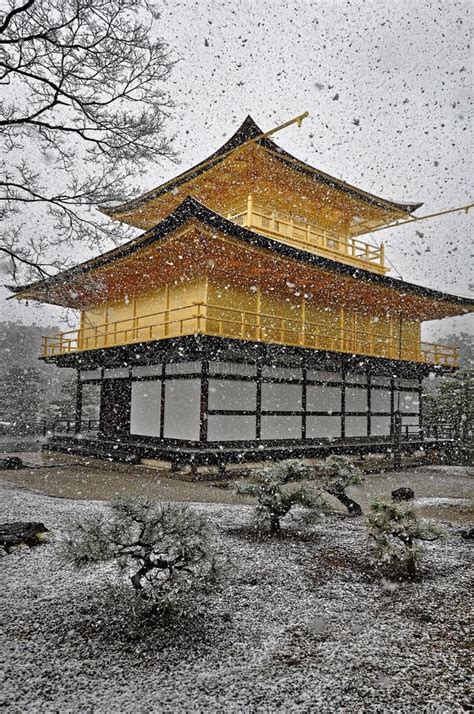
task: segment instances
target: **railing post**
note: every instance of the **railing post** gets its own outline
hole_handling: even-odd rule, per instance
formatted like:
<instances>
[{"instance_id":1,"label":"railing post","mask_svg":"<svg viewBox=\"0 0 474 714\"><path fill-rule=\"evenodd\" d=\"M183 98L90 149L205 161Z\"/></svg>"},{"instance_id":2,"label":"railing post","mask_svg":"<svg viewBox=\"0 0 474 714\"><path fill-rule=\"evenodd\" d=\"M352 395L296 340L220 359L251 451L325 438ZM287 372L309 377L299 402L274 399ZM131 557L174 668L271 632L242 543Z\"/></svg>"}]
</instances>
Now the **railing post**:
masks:
<instances>
[{"instance_id":1,"label":"railing post","mask_svg":"<svg viewBox=\"0 0 474 714\"><path fill-rule=\"evenodd\" d=\"M253 204L253 198L252 194L249 194L247 200L247 207L246 226L251 228L252 224Z\"/></svg>"},{"instance_id":2,"label":"railing post","mask_svg":"<svg viewBox=\"0 0 474 714\"><path fill-rule=\"evenodd\" d=\"M381 266L381 267L385 267L385 245L383 241L380 243L379 254L379 262Z\"/></svg>"}]
</instances>

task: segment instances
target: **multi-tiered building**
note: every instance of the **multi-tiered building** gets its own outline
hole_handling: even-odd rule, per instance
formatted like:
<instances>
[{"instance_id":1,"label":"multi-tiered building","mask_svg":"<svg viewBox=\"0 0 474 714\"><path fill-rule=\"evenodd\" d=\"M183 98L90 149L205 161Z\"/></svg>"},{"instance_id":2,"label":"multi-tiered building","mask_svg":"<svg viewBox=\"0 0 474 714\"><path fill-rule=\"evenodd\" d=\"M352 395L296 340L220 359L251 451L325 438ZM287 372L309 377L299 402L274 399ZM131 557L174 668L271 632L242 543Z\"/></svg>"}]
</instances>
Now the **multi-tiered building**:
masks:
<instances>
[{"instance_id":1,"label":"multi-tiered building","mask_svg":"<svg viewBox=\"0 0 474 714\"><path fill-rule=\"evenodd\" d=\"M394 437L394 414L401 415L402 429L416 441L421 439L420 380L430 371L456 368L458 359L457 348L421 342L421 322L462 314L472 309L472 301L388 277L383 244L375 246L360 238L372 230L410 216L421 204L397 203L374 196L319 171L293 157L266 137L251 141L263 133L249 116L231 139L205 161L143 196L107 210L109 217L144 230L138 238L78 266L16 290L17 297L70 307L80 311L79 329L44 339L42 359L62 367L75 367L79 376L75 434L55 436L49 447L83 452L200 463L255 459L267 455L282 456L389 445Z\"/></svg>"}]
</instances>

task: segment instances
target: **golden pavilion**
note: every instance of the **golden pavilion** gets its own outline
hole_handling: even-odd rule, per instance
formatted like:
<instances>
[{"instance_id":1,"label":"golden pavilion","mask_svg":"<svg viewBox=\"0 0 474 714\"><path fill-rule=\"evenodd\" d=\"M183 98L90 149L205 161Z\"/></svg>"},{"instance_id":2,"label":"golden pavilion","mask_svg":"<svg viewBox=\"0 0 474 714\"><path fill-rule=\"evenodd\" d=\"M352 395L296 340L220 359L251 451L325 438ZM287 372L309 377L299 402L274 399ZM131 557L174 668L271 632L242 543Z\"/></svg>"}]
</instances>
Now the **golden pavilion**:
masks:
<instances>
[{"instance_id":1,"label":"golden pavilion","mask_svg":"<svg viewBox=\"0 0 474 714\"><path fill-rule=\"evenodd\" d=\"M73 433L55 435L47 448L136 460L154 458L179 463L206 464L316 454L331 451L391 446L396 413L407 437L417 444L423 439L420 406L421 380L430 372L454 369L458 363L458 348L421 342L421 323L470 312L472 300L411 284L389 276L383 246L363 241L364 234L407 218L422 205L384 200L313 168L284 151L248 117L227 143L204 161L150 192L105 211L110 218L142 229L140 237L52 277L15 289L16 297L73 308L80 313L79 329L44 338L42 359L78 371L77 408Z\"/></svg>"}]
</instances>

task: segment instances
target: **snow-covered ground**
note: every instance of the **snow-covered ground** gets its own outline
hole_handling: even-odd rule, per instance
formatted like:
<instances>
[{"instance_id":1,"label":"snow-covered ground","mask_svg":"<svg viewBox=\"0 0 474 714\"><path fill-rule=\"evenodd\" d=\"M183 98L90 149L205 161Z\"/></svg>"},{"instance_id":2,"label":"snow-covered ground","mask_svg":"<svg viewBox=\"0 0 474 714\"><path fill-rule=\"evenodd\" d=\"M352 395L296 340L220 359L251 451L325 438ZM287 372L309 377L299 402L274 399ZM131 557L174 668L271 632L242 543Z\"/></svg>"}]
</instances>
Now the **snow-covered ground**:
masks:
<instances>
[{"instance_id":1,"label":"snow-covered ground","mask_svg":"<svg viewBox=\"0 0 474 714\"><path fill-rule=\"evenodd\" d=\"M469 543L461 539L457 527L446 524L447 539L426 546L423 581L396 585L370 577L364 522L337 514L328 517L309 540L293 537L259 542L243 528L251 516L251 506L200 504L195 506L212 520L217 551L234 563L222 591L209 601L198 624L183 624L181 632L166 631L138 622L129 605L107 595L107 584L113 577L109 567L82 574L59 566L55 543L5 556L1 561L4 596L3 652L5 675L2 704L6 712L455 712L468 706L468 665ZM22 490L4 490L2 521L20 519L42 520L58 540L68 520L106 507L100 502L59 499Z\"/></svg>"}]
</instances>

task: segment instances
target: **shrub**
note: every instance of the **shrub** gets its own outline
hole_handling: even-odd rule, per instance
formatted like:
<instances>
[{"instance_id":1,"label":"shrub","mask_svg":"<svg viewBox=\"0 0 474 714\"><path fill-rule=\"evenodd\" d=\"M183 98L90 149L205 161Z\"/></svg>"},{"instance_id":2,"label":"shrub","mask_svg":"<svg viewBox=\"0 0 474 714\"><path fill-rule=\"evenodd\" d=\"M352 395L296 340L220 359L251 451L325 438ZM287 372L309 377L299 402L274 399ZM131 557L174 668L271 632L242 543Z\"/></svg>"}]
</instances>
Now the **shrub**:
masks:
<instances>
[{"instance_id":1,"label":"shrub","mask_svg":"<svg viewBox=\"0 0 474 714\"><path fill-rule=\"evenodd\" d=\"M283 461L267 466L256 473L253 481L239 481L234 484L234 491L239 495L250 495L257 499L256 515L258 527L268 528L271 534L281 533L281 520L298 506L304 510L305 521L309 522L318 518L326 505L321 493L305 486L293 487L289 486L290 482L305 479L312 475L312 470L299 462Z\"/></svg>"},{"instance_id":2,"label":"shrub","mask_svg":"<svg viewBox=\"0 0 474 714\"><path fill-rule=\"evenodd\" d=\"M347 488L351 486L360 485L364 480L363 472L348 457L341 455L334 455L326 458L320 467L320 471L323 481L323 488L330 494L337 498L347 509L351 515L362 515L362 510L359 504L348 496L345 492Z\"/></svg>"},{"instance_id":3,"label":"shrub","mask_svg":"<svg viewBox=\"0 0 474 714\"><path fill-rule=\"evenodd\" d=\"M440 531L432 525L419 518L413 509L405 504L389 503L376 500L371 505L367 520L368 532L371 539L375 562L381 569L394 572L400 577L412 578L416 576L419 564L421 553L419 542L437 540L441 535Z\"/></svg>"},{"instance_id":4,"label":"shrub","mask_svg":"<svg viewBox=\"0 0 474 714\"><path fill-rule=\"evenodd\" d=\"M144 497L136 498L123 497L110 502L110 511L72 524L63 544L63 556L65 560L81 568L112 560L131 585L135 594L145 600L152 611L162 616L192 611L194 598L197 594L212 590L219 574L215 558L211 554L208 528L203 517L184 504L159 503Z\"/></svg>"}]
</instances>

